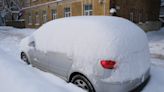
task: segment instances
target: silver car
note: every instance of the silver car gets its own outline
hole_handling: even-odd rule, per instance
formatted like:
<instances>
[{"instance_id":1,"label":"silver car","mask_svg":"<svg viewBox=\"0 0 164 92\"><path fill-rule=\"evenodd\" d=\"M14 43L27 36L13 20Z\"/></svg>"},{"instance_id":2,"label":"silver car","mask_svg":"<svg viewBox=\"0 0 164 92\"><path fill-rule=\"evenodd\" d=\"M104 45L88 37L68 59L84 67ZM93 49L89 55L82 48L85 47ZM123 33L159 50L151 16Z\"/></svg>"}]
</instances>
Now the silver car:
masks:
<instances>
[{"instance_id":1,"label":"silver car","mask_svg":"<svg viewBox=\"0 0 164 92\"><path fill-rule=\"evenodd\" d=\"M90 92L128 92L142 84L149 76L150 59L148 46L148 42L145 34L142 29L141 29L133 23L125 19L117 17L97 16L84 16L82 17L75 17L59 19L54 20L47 23L42 26L36 31L31 35L27 37L21 41L21 59L25 61L27 64L31 64L36 67L40 69L45 71L50 72L62 78L67 81L72 83Z\"/></svg>"}]
</instances>

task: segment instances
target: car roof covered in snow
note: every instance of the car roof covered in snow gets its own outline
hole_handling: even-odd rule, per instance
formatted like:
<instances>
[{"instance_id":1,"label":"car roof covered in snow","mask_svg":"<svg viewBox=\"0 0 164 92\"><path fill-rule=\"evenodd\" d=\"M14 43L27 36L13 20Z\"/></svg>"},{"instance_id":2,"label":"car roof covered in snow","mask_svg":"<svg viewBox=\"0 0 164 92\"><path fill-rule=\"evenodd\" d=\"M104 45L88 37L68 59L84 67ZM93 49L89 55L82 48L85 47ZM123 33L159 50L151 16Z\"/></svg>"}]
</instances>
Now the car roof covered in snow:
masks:
<instances>
[{"instance_id":1,"label":"car roof covered in snow","mask_svg":"<svg viewBox=\"0 0 164 92\"><path fill-rule=\"evenodd\" d=\"M75 17L70 17L58 19L53 20L45 24L47 25L54 24L54 23L58 23L63 24L63 27L66 27L67 25L69 26L73 25L75 29L77 25L78 27L76 28L84 28L88 27L97 28L96 26L100 27L98 28L103 27L101 28L107 27L108 30L110 26L111 27L114 27L116 29L120 27L124 27L122 26L126 27L128 23L129 24L134 26L134 24L130 21L126 19L120 17L106 16L79 16Z\"/></svg>"},{"instance_id":2,"label":"car roof covered in snow","mask_svg":"<svg viewBox=\"0 0 164 92\"><path fill-rule=\"evenodd\" d=\"M94 30L98 30L105 31L111 32L111 33L117 30L117 31L124 32L126 31L124 30L136 32L141 31L143 32L143 30L141 29L133 23L130 21L126 19L120 17L106 16L79 16L77 17L72 17L64 18L53 20L49 22L44 24L45 25L40 28L42 28L43 27L48 29L52 29L56 30L55 29L60 27L67 30L70 29L77 29L75 30L69 30L69 32L74 31L78 31L89 32L89 31L98 32Z\"/></svg>"},{"instance_id":3,"label":"car roof covered in snow","mask_svg":"<svg viewBox=\"0 0 164 92\"><path fill-rule=\"evenodd\" d=\"M130 46L133 48L139 44L141 45L137 47L139 48L143 48L144 43L146 43L146 35L143 30L136 25L130 21L126 19L118 17L100 16L79 16L81 17L76 17L64 18L53 20L45 24L41 27L34 33L36 39L37 38L38 38L38 42L43 41L50 41L57 42L60 46L61 44L63 45L65 44L70 45L79 43L80 44L89 44L93 43L92 45L88 45L92 47L94 43L95 44L99 43L101 44L113 44L114 47L111 48L115 48L118 47L120 43L120 45L124 45L126 44L125 48L130 48L130 47L129 43L134 46ZM110 45L110 48L111 46L113 45ZM45 36L47 37L42 37ZM54 40L49 40L52 39Z\"/></svg>"},{"instance_id":4,"label":"car roof covered in snow","mask_svg":"<svg viewBox=\"0 0 164 92\"><path fill-rule=\"evenodd\" d=\"M81 17L74 17L58 19L49 22L45 24L34 33L34 38L37 40L39 48L47 51L54 51L58 50L63 52L67 52L71 48L75 49L75 48L79 50L103 48L104 50L108 51L110 46L110 52L116 52L116 50L121 51L120 54L124 53L126 48L127 51L134 52L142 49L147 47L147 40L146 35L143 30L133 23L126 19L121 18L119 17L99 16L83 16ZM47 42L51 42L51 46L47 46Z\"/></svg>"}]
</instances>

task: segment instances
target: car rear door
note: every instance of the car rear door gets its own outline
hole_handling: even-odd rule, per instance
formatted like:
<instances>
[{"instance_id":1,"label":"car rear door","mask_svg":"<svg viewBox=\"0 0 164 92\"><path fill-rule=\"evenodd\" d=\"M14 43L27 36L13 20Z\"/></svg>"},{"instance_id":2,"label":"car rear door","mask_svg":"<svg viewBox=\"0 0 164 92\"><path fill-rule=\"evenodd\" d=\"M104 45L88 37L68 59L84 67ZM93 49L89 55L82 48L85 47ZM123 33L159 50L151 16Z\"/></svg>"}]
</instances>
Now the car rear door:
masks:
<instances>
[{"instance_id":1,"label":"car rear door","mask_svg":"<svg viewBox=\"0 0 164 92\"><path fill-rule=\"evenodd\" d=\"M48 60L49 67L50 71L55 73L61 76L66 77L72 65L73 61L72 57L65 54L66 53L52 52L48 52L46 56L47 56Z\"/></svg>"}]
</instances>

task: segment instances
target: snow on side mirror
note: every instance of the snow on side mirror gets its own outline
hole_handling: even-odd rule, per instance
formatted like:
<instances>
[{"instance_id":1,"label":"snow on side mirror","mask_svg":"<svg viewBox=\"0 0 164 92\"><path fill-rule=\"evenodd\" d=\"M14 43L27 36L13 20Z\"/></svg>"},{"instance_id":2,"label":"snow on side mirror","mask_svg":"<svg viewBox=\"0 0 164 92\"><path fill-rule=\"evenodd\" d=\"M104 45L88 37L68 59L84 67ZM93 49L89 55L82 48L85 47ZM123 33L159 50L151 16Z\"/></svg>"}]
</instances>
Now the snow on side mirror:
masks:
<instances>
[{"instance_id":1,"label":"snow on side mirror","mask_svg":"<svg viewBox=\"0 0 164 92\"><path fill-rule=\"evenodd\" d=\"M30 47L34 47L35 49L35 41L33 41L29 43L29 45Z\"/></svg>"}]
</instances>

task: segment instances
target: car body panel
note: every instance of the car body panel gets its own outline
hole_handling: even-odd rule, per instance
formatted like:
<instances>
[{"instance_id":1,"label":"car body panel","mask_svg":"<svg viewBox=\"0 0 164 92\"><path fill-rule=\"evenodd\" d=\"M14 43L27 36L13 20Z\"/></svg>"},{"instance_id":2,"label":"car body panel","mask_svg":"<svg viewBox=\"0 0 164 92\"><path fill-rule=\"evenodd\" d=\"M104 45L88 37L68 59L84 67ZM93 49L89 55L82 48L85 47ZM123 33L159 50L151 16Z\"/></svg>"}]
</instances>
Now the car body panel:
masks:
<instances>
[{"instance_id":1,"label":"car body panel","mask_svg":"<svg viewBox=\"0 0 164 92\"><path fill-rule=\"evenodd\" d=\"M52 52L47 52L47 55L46 53L47 58L45 59L49 60L46 62L50 65L48 65L50 69L50 71L51 71L58 74L59 75L66 77L67 77L68 73L68 72L70 69L72 65L73 61L70 56L69 58L66 54L62 53Z\"/></svg>"}]
</instances>

